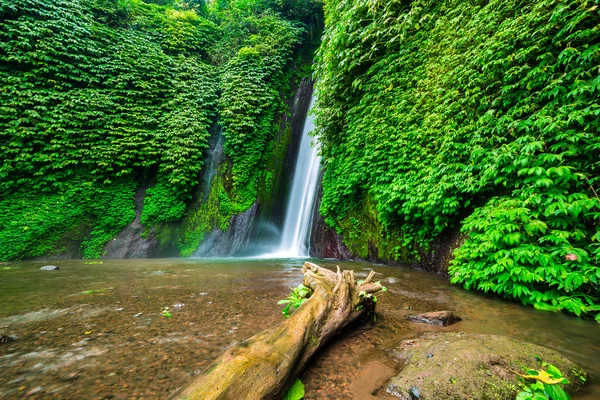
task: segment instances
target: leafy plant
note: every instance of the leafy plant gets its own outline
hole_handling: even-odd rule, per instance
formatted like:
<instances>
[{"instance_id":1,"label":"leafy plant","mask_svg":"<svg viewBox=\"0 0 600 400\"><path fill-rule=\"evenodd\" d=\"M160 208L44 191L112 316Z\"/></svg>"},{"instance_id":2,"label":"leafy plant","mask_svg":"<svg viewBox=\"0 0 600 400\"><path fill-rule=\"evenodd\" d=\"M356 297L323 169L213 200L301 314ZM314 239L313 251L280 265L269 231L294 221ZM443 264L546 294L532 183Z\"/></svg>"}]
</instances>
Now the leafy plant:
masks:
<instances>
[{"instance_id":1,"label":"leafy plant","mask_svg":"<svg viewBox=\"0 0 600 400\"><path fill-rule=\"evenodd\" d=\"M538 370L525 368L526 372L522 374L512 371L526 380L535 380L535 382L530 384L517 394L516 400L570 400L570 398L560 385L570 383L567 379L563 377L561 371L553 365L542 361L542 369Z\"/></svg>"},{"instance_id":2,"label":"leafy plant","mask_svg":"<svg viewBox=\"0 0 600 400\"><path fill-rule=\"evenodd\" d=\"M305 390L304 385L300 379L296 379L292 385L283 397L283 400L301 400L303 399L305 394Z\"/></svg>"},{"instance_id":3,"label":"leafy plant","mask_svg":"<svg viewBox=\"0 0 600 400\"><path fill-rule=\"evenodd\" d=\"M317 79L316 126L326 167L323 179L323 197L320 210L328 224L339 232L350 249L362 257L372 256L372 243L377 246L377 257L418 263L440 236L461 229L466 239L450 268L452 282L470 289L488 291L544 309L567 312L599 321L600 303L600 201L597 189L600 183L600 107L598 103L597 67L600 63L598 1L567 0L520 1L512 0L431 2L423 0L388 3L360 0L352 2L336 1L325 3L326 27L316 59L315 74Z\"/></svg>"},{"instance_id":4,"label":"leafy plant","mask_svg":"<svg viewBox=\"0 0 600 400\"><path fill-rule=\"evenodd\" d=\"M165 306L162 312L162 316L166 318L170 318L172 317L172 313L170 312L170 308Z\"/></svg>"},{"instance_id":5,"label":"leafy plant","mask_svg":"<svg viewBox=\"0 0 600 400\"><path fill-rule=\"evenodd\" d=\"M312 290L304 285L300 284L295 288L291 288L291 293L285 298L277 302L277 304L281 305L285 304L286 306L283 308L282 313L286 318L290 316L291 312L295 309L299 308L302 303L312 294Z\"/></svg>"},{"instance_id":6,"label":"leafy plant","mask_svg":"<svg viewBox=\"0 0 600 400\"><path fill-rule=\"evenodd\" d=\"M86 258L99 258L104 245L135 219L135 195L141 183L154 182L145 192L141 222L151 228L184 218L202 172L211 128L218 121L225 129L227 160L219 175L220 187L225 194L223 207L207 207L212 214L198 222L192 217L180 237L170 239L187 255L210 228L226 228L231 216L250 207L257 199L259 186L270 186L272 179L265 167L274 147L272 142L285 106L282 100L290 95L290 67L305 33L298 20L306 16L287 14L286 18L269 10L269 6L257 1L210 7L205 2L157 0L150 3L139 0L7 0L0 5L0 87L0 261L58 255L75 242L81 242L79 254ZM177 237L177 229L169 232Z\"/></svg>"}]
</instances>

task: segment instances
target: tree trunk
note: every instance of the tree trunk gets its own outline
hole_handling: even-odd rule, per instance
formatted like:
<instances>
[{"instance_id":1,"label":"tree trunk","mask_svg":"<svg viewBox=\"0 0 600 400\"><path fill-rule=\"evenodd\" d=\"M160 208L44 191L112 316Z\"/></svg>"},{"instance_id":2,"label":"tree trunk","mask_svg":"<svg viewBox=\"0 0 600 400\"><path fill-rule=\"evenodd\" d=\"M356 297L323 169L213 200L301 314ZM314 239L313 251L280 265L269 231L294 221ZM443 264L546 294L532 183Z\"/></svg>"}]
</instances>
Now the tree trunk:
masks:
<instances>
[{"instance_id":1,"label":"tree trunk","mask_svg":"<svg viewBox=\"0 0 600 400\"><path fill-rule=\"evenodd\" d=\"M357 284L353 271L333 272L306 261L303 267L304 284L313 290L313 294L286 320L280 324L265 330L229 349L188 386L177 398L191 400L230 399L234 400L249 399L279 399L316 351L326 343L334 334L353 321L364 315L372 316L375 304L372 297L368 295L382 290L382 285L373 282L374 270L361 284Z\"/></svg>"}]
</instances>

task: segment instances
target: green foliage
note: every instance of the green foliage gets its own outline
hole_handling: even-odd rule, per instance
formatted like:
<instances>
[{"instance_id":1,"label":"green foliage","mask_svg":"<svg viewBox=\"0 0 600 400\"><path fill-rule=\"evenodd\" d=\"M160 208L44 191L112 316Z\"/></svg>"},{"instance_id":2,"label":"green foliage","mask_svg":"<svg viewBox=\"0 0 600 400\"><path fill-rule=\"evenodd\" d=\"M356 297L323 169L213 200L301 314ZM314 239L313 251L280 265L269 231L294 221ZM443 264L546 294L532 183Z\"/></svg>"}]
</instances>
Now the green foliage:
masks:
<instances>
[{"instance_id":1,"label":"green foliage","mask_svg":"<svg viewBox=\"0 0 600 400\"><path fill-rule=\"evenodd\" d=\"M245 21L244 29L258 31L259 34L249 35L246 42L225 66L221 81L222 94L219 100L220 122L224 128L225 150L231 161L231 185L235 203L250 205L257 197L257 185L264 171L270 154L266 151L278 128L277 119L284 109L278 92L286 85L284 70L289 63L295 46L300 42L302 30L289 22L267 14L258 18L249 16Z\"/></svg>"},{"instance_id":2,"label":"green foliage","mask_svg":"<svg viewBox=\"0 0 600 400\"><path fill-rule=\"evenodd\" d=\"M155 224L159 222L168 222L181 218L186 208L185 200L181 195L176 186L170 184L164 179L160 179L157 183L146 191L146 195L144 199L144 205L142 214L140 219L142 223L146 225Z\"/></svg>"},{"instance_id":3,"label":"green foliage","mask_svg":"<svg viewBox=\"0 0 600 400\"><path fill-rule=\"evenodd\" d=\"M283 400L301 400L303 399L305 394L305 390L304 385L300 379L296 379L292 385L283 397Z\"/></svg>"},{"instance_id":4,"label":"green foliage","mask_svg":"<svg viewBox=\"0 0 600 400\"><path fill-rule=\"evenodd\" d=\"M70 235L82 240L81 252L87 257L99 257L103 244L134 219L133 206L135 180L156 182L147 191L141 218L142 224L161 225L184 217L201 174L211 126L219 119L225 128L228 163L218 193L222 204L210 204L217 217L206 218L198 225L191 224L177 245L187 254L214 224L225 229L232 215L248 208L257 199L258 185L269 181L264 168L273 148L269 143L278 127L283 95L289 94L287 71L304 33L299 24L269 11L267 6L245 12L233 6L226 10L209 10L202 1L83 0L7 0L0 7L0 260L10 260L60 252L65 238Z\"/></svg>"},{"instance_id":5,"label":"green foliage","mask_svg":"<svg viewBox=\"0 0 600 400\"><path fill-rule=\"evenodd\" d=\"M29 257L40 257L62 251L63 242L68 243L67 236L72 240L82 240L81 253L85 258L99 258L103 245L110 240L135 217L134 205L135 181L122 179L111 184L93 183L82 180L72 180L73 187L57 192L44 193L26 188L13 192L9 196L0 198L0 260L17 260Z\"/></svg>"},{"instance_id":6,"label":"green foliage","mask_svg":"<svg viewBox=\"0 0 600 400\"><path fill-rule=\"evenodd\" d=\"M518 374L526 379L534 380L535 382L526 386L523 391L519 392L516 397L516 400L570 400L570 396L563 390L560 384L568 384L569 382L562 374L558 368L551 364L542 361L542 369L539 370L524 368L526 374Z\"/></svg>"},{"instance_id":7,"label":"green foliage","mask_svg":"<svg viewBox=\"0 0 600 400\"><path fill-rule=\"evenodd\" d=\"M3 206L0 215L1 260L40 256L53 249L63 235L83 223L91 226L91 233L83 239L82 248L84 257L99 257L102 246L134 218L133 207L134 177L141 171L157 165L161 175L158 187L150 190L149 208L144 215L145 220L163 221L182 215L183 202L190 191L202 166L202 152L207 147L208 128L216 110L216 91L213 71L200 59L210 45L216 26L189 13L174 16L174 11L145 4L136 0L81 0L71 1L11 0L1 5L0 100L0 185ZM28 228L26 232L14 236L16 227ZM158 208L169 202L164 216ZM173 31L174 26L185 27L184 32ZM26 209L15 210L17 204ZM165 190L166 181L171 187Z\"/></svg>"},{"instance_id":8,"label":"green foliage","mask_svg":"<svg viewBox=\"0 0 600 400\"><path fill-rule=\"evenodd\" d=\"M166 318L170 318L172 317L172 313L170 311L169 307L167 307L165 306L161 314L162 314L162 316Z\"/></svg>"},{"instance_id":9,"label":"green foliage","mask_svg":"<svg viewBox=\"0 0 600 400\"><path fill-rule=\"evenodd\" d=\"M600 61L599 1L422 1L381 3L365 0L326 3L326 28L317 57L317 125L326 164L321 211L327 222L347 237L352 232L386 233L386 242L400 243L398 257L412 251L414 261L442 232L461 226L468 237L450 269L453 281L474 289L492 291L543 308L594 316L600 311L599 266L600 257L599 200L595 189L600 181L600 116L598 68ZM355 229L349 219L370 202L374 223Z\"/></svg>"},{"instance_id":10,"label":"green foliage","mask_svg":"<svg viewBox=\"0 0 600 400\"><path fill-rule=\"evenodd\" d=\"M463 222L463 230L469 233L469 238L462 247L455 252L455 259L450 270L453 283L462 283L465 287L494 292L532 305L541 310L556 311L565 310L578 316L587 314L595 315L600 311L598 285L600 281L599 255L598 248L587 232L594 223L600 209L600 203L594 198L589 198L583 193L569 194L566 188L554 187L539 193L533 186L515 191L511 197L492 198L485 206L479 208ZM567 255L575 255L571 261Z\"/></svg>"},{"instance_id":11,"label":"green foliage","mask_svg":"<svg viewBox=\"0 0 600 400\"><path fill-rule=\"evenodd\" d=\"M290 316L291 312L295 309L299 308L302 303L312 294L312 290L304 285L300 284L295 288L291 288L292 292L284 299L280 300L277 304L281 305L285 304L286 306L283 308L282 313L286 318Z\"/></svg>"},{"instance_id":12,"label":"green foliage","mask_svg":"<svg viewBox=\"0 0 600 400\"><path fill-rule=\"evenodd\" d=\"M207 126L214 107L214 88L193 98L194 90L215 87L206 68L198 59L188 59L181 51L177 57L167 55L160 42L177 35L168 32L170 18L157 9L134 0L127 2L128 10L127 24L136 25L136 29L110 28L123 22L118 11L123 2L110 1L96 2L89 0L45 2L33 0L10 0L1 11L4 21L0 29L3 51L0 79L2 83L0 126L3 164L0 168L0 183L5 190L28 183L36 187L48 187L59 181L68 180L75 170L85 168L94 179L108 181L120 176L131 176L136 168L153 166L162 156L166 161L162 168L170 172L170 181L189 181L202 165L195 165L192 170L175 168L186 151L196 158L205 144L201 140L196 149L179 139L184 133L173 131L185 124L196 135ZM109 26L98 23L95 18L104 18ZM199 36L209 34L197 28ZM198 115L189 115L193 109Z\"/></svg>"}]
</instances>

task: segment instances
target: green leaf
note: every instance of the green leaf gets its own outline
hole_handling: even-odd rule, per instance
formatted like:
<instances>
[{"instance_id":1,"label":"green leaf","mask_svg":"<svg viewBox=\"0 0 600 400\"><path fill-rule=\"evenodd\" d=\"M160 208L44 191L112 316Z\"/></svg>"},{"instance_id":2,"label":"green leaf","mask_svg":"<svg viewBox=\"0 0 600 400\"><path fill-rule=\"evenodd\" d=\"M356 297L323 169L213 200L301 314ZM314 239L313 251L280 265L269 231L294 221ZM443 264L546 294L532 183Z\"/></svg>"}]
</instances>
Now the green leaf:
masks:
<instances>
[{"instance_id":1,"label":"green leaf","mask_svg":"<svg viewBox=\"0 0 600 400\"><path fill-rule=\"evenodd\" d=\"M521 391L523 392L519 392L516 397L516 400L532 400L533 398L532 394L533 393Z\"/></svg>"},{"instance_id":2,"label":"green leaf","mask_svg":"<svg viewBox=\"0 0 600 400\"><path fill-rule=\"evenodd\" d=\"M305 392L304 384L302 383L300 379L296 379L292 385L283 397L283 400L300 400L304 398Z\"/></svg>"},{"instance_id":3,"label":"green leaf","mask_svg":"<svg viewBox=\"0 0 600 400\"><path fill-rule=\"evenodd\" d=\"M563 376L560 370L555 366L551 364L547 364L547 369L546 369L549 375L554 378L559 379L557 378L562 378Z\"/></svg>"},{"instance_id":4,"label":"green leaf","mask_svg":"<svg viewBox=\"0 0 600 400\"><path fill-rule=\"evenodd\" d=\"M558 385L545 385L545 390L552 400L570 400L570 398L564 390Z\"/></svg>"}]
</instances>

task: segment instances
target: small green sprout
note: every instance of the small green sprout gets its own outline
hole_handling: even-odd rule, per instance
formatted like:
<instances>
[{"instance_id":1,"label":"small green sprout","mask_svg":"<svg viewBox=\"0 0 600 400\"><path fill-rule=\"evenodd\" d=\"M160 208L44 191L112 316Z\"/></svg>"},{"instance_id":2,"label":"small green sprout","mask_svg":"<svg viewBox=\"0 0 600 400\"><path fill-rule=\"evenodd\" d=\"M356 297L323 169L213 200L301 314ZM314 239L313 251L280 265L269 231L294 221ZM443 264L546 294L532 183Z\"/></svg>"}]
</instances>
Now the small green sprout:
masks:
<instances>
[{"instance_id":1,"label":"small green sprout","mask_svg":"<svg viewBox=\"0 0 600 400\"><path fill-rule=\"evenodd\" d=\"M164 307L163 311L162 312L162 316L166 318L171 318L172 316L171 312L169 311L169 307Z\"/></svg>"},{"instance_id":2,"label":"small green sprout","mask_svg":"<svg viewBox=\"0 0 600 400\"><path fill-rule=\"evenodd\" d=\"M285 298L277 302L278 305L286 304L282 311L282 313L286 318L290 316L292 307L295 309L299 308L302 303L312 294L312 290L304 285L300 284L295 288L289 288L293 291Z\"/></svg>"}]
</instances>

